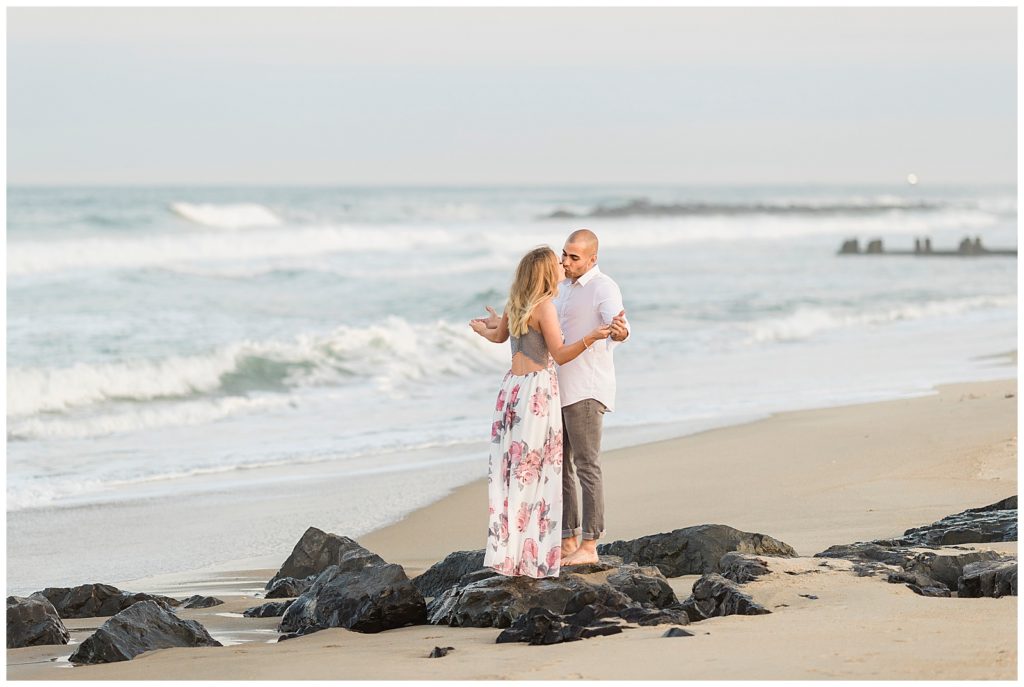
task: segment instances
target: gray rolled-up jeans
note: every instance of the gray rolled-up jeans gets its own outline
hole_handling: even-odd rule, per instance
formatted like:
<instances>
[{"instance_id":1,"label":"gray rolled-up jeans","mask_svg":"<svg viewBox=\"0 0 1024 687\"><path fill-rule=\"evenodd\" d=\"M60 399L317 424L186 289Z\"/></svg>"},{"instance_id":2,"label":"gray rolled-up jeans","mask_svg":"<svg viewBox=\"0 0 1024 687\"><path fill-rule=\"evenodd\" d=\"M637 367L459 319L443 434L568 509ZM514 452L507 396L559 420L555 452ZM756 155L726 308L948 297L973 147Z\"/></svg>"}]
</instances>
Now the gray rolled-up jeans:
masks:
<instances>
[{"instance_id":1,"label":"gray rolled-up jeans","mask_svg":"<svg viewBox=\"0 0 1024 687\"><path fill-rule=\"evenodd\" d=\"M605 534L603 487L600 456L603 416L607 406L594 399L586 399L562 408L563 432L563 460L562 483L563 504L562 521L563 525L562 539L582 534L583 540L596 540ZM577 475L582 493L582 523L576 487Z\"/></svg>"}]
</instances>

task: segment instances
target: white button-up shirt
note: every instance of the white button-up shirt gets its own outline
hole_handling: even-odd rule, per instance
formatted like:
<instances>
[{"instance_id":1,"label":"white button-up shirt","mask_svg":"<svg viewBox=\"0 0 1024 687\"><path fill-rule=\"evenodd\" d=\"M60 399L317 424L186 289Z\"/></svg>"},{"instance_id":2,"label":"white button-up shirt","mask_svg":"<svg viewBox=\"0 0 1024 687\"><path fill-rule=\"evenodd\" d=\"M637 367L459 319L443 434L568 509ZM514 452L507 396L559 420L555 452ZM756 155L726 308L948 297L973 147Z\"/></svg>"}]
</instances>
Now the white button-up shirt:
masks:
<instances>
[{"instance_id":1,"label":"white button-up shirt","mask_svg":"<svg viewBox=\"0 0 1024 687\"><path fill-rule=\"evenodd\" d=\"M558 293L554 300L565 342L570 343L578 341L594 329L610 322L624 308L619 286L596 265L575 281L567 279L560 282ZM595 399L613 411L616 387L612 349L620 343L609 338L593 344L576 358L558 368L558 382L562 407L587 399Z\"/></svg>"}]
</instances>

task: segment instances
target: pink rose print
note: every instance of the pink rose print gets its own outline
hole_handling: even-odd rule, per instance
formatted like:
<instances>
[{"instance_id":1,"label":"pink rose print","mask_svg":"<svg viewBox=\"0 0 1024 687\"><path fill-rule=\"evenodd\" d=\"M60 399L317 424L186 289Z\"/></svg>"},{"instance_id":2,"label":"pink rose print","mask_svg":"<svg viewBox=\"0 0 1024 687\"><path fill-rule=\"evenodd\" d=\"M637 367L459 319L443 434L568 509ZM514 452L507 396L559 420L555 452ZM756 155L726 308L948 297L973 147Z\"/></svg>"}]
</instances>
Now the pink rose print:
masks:
<instances>
[{"instance_id":1,"label":"pink rose print","mask_svg":"<svg viewBox=\"0 0 1024 687\"><path fill-rule=\"evenodd\" d=\"M545 465L561 466L562 462L562 445L563 441L561 431L557 431L551 430L543 447L544 453L544 461Z\"/></svg>"},{"instance_id":2,"label":"pink rose print","mask_svg":"<svg viewBox=\"0 0 1024 687\"><path fill-rule=\"evenodd\" d=\"M551 382L551 392L552 396L558 396L559 391L558 380L557 374L552 374L550 378Z\"/></svg>"},{"instance_id":3,"label":"pink rose print","mask_svg":"<svg viewBox=\"0 0 1024 687\"><path fill-rule=\"evenodd\" d=\"M548 396L543 387L538 387L531 398L531 411L534 415L543 417L547 415L548 411Z\"/></svg>"},{"instance_id":4,"label":"pink rose print","mask_svg":"<svg viewBox=\"0 0 1024 687\"><path fill-rule=\"evenodd\" d=\"M546 564L549 571L557 567L560 563L560 545L556 545L548 551L546 558Z\"/></svg>"},{"instance_id":5,"label":"pink rose print","mask_svg":"<svg viewBox=\"0 0 1024 687\"><path fill-rule=\"evenodd\" d=\"M521 459L520 463L516 466L515 475L521 484L526 485L531 483L537 480L539 476L541 467L541 456L538 451L534 450Z\"/></svg>"},{"instance_id":6,"label":"pink rose print","mask_svg":"<svg viewBox=\"0 0 1024 687\"><path fill-rule=\"evenodd\" d=\"M492 424L491 437L492 443L498 439L500 430L502 429L502 425L501 421L496 421Z\"/></svg>"},{"instance_id":7,"label":"pink rose print","mask_svg":"<svg viewBox=\"0 0 1024 687\"><path fill-rule=\"evenodd\" d=\"M538 537L541 541L545 538L548 533L549 529L549 520L545 518L540 518L538 521Z\"/></svg>"},{"instance_id":8,"label":"pink rose print","mask_svg":"<svg viewBox=\"0 0 1024 687\"><path fill-rule=\"evenodd\" d=\"M517 530L521 533L526 531L530 520L531 510L527 503L522 503L517 514Z\"/></svg>"},{"instance_id":9,"label":"pink rose print","mask_svg":"<svg viewBox=\"0 0 1024 687\"><path fill-rule=\"evenodd\" d=\"M524 447L522 442L513 441L509 446L508 452L509 462L513 465L518 464L521 460Z\"/></svg>"},{"instance_id":10,"label":"pink rose print","mask_svg":"<svg viewBox=\"0 0 1024 687\"><path fill-rule=\"evenodd\" d=\"M499 514L499 540L503 543L507 543L509 536L508 517L504 514Z\"/></svg>"},{"instance_id":11,"label":"pink rose print","mask_svg":"<svg viewBox=\"0 0 1024 687\"><path fill-rule=\"evenodd\" d=\"M538 555L538 548L537 543L533 538L528 538L523 542L522 553L522 559L524 563L528 563L532 567L536 567Z\"/></svg>"},{"instance_id":12,"label":"pink rose print","mask_svg":"<svg viewBox=\"0 0 1024 687\"><path fill-rule=\"evenodd\" d=\"M500 412L503 410L505 401L505 393L504 389L500 389L499 393L497 398L495 411Z\"/></svg>"}]
</instances>

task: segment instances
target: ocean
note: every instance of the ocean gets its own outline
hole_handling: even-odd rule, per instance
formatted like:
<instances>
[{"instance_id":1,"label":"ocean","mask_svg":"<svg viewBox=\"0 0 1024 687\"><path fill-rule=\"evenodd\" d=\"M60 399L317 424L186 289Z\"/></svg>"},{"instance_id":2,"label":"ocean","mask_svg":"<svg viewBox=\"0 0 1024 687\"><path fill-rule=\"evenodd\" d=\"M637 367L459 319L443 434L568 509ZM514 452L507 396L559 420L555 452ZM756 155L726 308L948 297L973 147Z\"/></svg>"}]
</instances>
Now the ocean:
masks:
<instances>
[{"instance_id":1,"label":"ocean","mask_svg":"<svg viewBox=\"0 0 1024 687\"><path fill-rule=\"evenodd\" d=\"M921 186L882 187L734 187L354 188L242 187L8 188L7 246L7 493L9 594L52 585L116 580L286 552L314 517L300 508L268 536L230 537L211 531L202 548L142 557L117 548L53 543L54 525L121 512L174 514L169 505L266 485L287 493L288 484L340 478L351 491L321 528L356 537L485 474L493 396L509 363L509 351L475 336L466 323L490 305L501 311L518 257L537 244L559 249L570 231L585 225L600 237L599 266L621 286L632 335L616 352L618 395L615 412L606 416L606 447L621 447L756 419L775 412L922 395L937 384L1014 377L1017 330L1016 258L1008 257L839 256L843 240L882 238L889 249L911 249L916 237L930 237L934 249L954 249L966 235L993 249L1017 247L1016 188ZM173 523L164 523L163 548L173 541Z\"/></svg>"}]
</instances>

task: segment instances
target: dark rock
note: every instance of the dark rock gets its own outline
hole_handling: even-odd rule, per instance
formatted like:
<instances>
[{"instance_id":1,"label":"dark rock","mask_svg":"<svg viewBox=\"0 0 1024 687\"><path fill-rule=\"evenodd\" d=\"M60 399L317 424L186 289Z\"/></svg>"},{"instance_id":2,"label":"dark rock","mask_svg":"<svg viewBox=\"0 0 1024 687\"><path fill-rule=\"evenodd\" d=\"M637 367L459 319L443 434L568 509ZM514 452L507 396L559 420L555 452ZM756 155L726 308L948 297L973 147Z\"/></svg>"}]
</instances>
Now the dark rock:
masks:
<instances>
[{"instance_id":1,"label":"dark rock","mask_svg":"<svg viewBox=\"0 0 1024 687\"><path fill-rule=\"evenodd\" d=\"M983 561L967 564L964 569L962 577L958 580L958 596L971 598L1013 596L1017 596L1017 560L1001 560L999 561Z\"/></svg>"},{"instance_id":2,"label":"dark rock","mask_svg":"<svg viewBox=\"0 0 1024 687\"><path fill-rule=\"evenodd\" d=\"M360 546L357 542L347 537L326 533L314 527L310 527L305 532L277 574L268 581L266 589L271 589L278 580L287 577L298 579L320 574L330 566L337 566L340 572L357 571L367 566L382 565L386 563L381 557Z\"/></svg>"},{"instance_id":3,"label":"dark rock","mask_svg":"<svg viewBox=\"0 0 1024 687\"><path fill-rule=\"evenodd\" d=\"M951 590L957 588L958 580L962 576L964 567L968 564L983 561L1001 560L1001 555L993 551L974 551L955 555L926 552L917 554L904 564L905 571L919 573L940 583Z\"/></svg>"},{"instance_id":4,"label":"dark rock","mask_svg":"<svg viewBox=\"0 0 1024 687\"><path fill-rule=\"evenodd\" d=\"M426 607L423 597L408 579L402 567L394 564L384 564L347 571L337 566L330 566L316 579L311 588L295 600L285 613L279 627L282 632L296 632L308 627L340 627L364 633L373 633L409 625L426 623Z\"/></svg>"},{"instance_id":5,"label":"dark rock","mask_svg":"<svg viewBox=\"0 0 1024 687\"><path fill-rule=\"evenodd\" d=\"M724 555L719 563L719 568L723 577L739 584L744 584L770 572L766 562L753 556L737 552L729 552Z\"/></svg>"},{"instance_id":6,"label":"dark rock","mask_svg":"<svg viewBox=\"0 0 1024 687\"><path fill-rule=\"evenodd\" d=\"M573 625L585 626L590 625L599 620L611 616L616 616L618 612L603 605L595 603L586 606L573 614L565 615L562 618L563 622Z\"/></svg>"},{"instance_id":7,"label":"dark rock","mask_svg":"<svg viewBox=\"0 0 1024 687\"><path fill-rule=\"evenodd\" d=\"M807 594L799 594L798 596L812 600L817 600L819 597L815 595Z\"/></svg>"},{"instance_id":8,"label":"dark rock","mask_svg":"<svg viewBox=\"0 0 1024 687\"><path fill-rule=\"evenodd\" d=\"M69 662L76 664L95 664L129 660L146 651L176 647L221 646L220 642L213 639L202 625L195 621L180 619L166 607L152 600L139 602L111 617L92 635L86 639L70 657Z\"/></svg>"},{"instance_id":9,"label":"dark rock","mask_svg":"<svg viewBox=\"0 0 1024 687\"><path fill-rule=\"evenodd\" d=\"M305 627L295 632L283 634L279 636L277 641L280 642L315 633L327 628L312 626L308 627Z\"/></svg>"},{"instance_id":10,"label":"dark rock","mask_svg":"<svg viewBox=\"0 0 1024 687\"><path fill-rule=\"evenodd\" d=\"M46 598L32 598L9 596L7 600L7 623L6 644L8 649L40 645L63 645L69 642L70 636L53 605Z\"/></svg>"},{"instance_id":11,"label":"dark rock","mask_svg":"<svg viewBox=\"0 0 1024 687\"><path fill-rule=\"evenodd\" d=\"M434 597L438 596L451 587L459 583L460 579L467 574L483 569L484 555L484 549L472 551L458 551L452 553L412 580L413 585L417 588L424 597Z\"/></svg>"},{"instance_id":12,"label":"dark rock","mask_svg":"<svg viewBox=\"0 0 1024 687\"><path fill-rule=\"evenodd\" d=\"M631 607L617 611L617 615L628 622L638 624L642 626L651 626L665 624L684 625L689 624L690 620L689 614L680 608L670 609L650 609Z\"/></svg>"},{"instance_id":13,"label":"dark rock","mask_svg":"<svg viewBox=\"0 0 1024 687\"><path fill-rule=\"evenodd\" d=\"M621 567L606 578L606 583L617 591L642 604L651 604L660 608L679 602L671 587L656 566L640 567L634 564L628 564Z\"/></svg>"},{"instance_id":14,"label":"dark rock","mask_svg":"<svg viewBox=\"0 0 1024 687\"><path fill-rule=\"evenodd\" d=\"M951 591L943 585L931 586L925 586L923 587L909 582L906 586L917 594L929 597L951 597Z\"/></svg>"},{"instance_id":15,"label":"dark rock","mask_svg":"<svg viewBox=\"0 0 1024 687\"><path fill-rule=\"evenodd\" d=\"M617 624L597 622L589 626L574 625L564 622L560 616L542 608L534 608L521 615L506 629L502 631L496 639L496 643L525 642L534 645L548 645L600 636L620 633L623 629Z\"/></svg>"},{"instance_id":16,"label":"dark rock","mask_svg":"<svg viewBox=\"0 0 1024 687\"><path fill-rule=\"evenodd\" d=\"M678 606L687 613L691 621L700 621L711 617L733 615L754 615L771 613L768 609L753 601L751 597L739 590L738 585L716 573L704 575L694 583L691 596Z\"/></svg>"},{"instance_id":17,"label":"dark rock","mask_svg":"<svg viewBox=\"0 0 1024 687\"><path fill-rule=\"evenodd\" d=\"M288 608L293 603L293 599L284 601L268 603L258 606L248 608L242 613L246 617L258 618L273 617L279 617L283 615Z\"/></svg>"},{"instance_id":18,"label":"dark rock","mask_svg":"<svg viewBox=\"0 0 1024 687\"><path fill-rule=\"evenodd\" d=\"M597 546L599 553L619 556L627 563L633 562L643 565L656 565L666 577L717 572L720 561L725 554L731 551L760 555L792 557L797 555L792 547L767 535L744 532L724 525L706 524L676 530L672 532L646 536L631 541L618 541Z\"/></svg>"},{"instance_id":19,"label":"dark rock","mask_svg":"<svg viewBox=\"0 0 1024 687\"><path fill-rule=\"evenodd\" d=\"M509 627L515 620L533 608L542 608L555 615L574 614L591 605L599 605L615 610L642 603L660 606L676 603L677 599L663 576L654 568L644 568L634 565L624 565L608 574L603 582L563 570L559 577L538 579L472 573L463 577L457 586L450 588L430 603L428 613L429 623L471 627Z\"/></svg>"},{"instance_id":20,"label":"dark rock","mask_svg":"<svg viewBox=\"0 0 1024 687\"><path fill-rule=\"evenodd\" d=\"M665 632L661 637L690 637L694 636L694 634L680 628L671 628Z\"/></svg>"},{"instance_id":21,"label":"dark rock","mask_svg":"<svg viewBox=\"0 0 1024 687\"><path fill-rule=\"evenodd\" d=\"M578 565L565 566L560 569L564 573L570 573L579 575L583 575L603 572L621 567L623 565L623 561L621 557L612 555L600 555L597 563L586 563Z\"/></svg>"},{"instance_id":22,"label":"dark rock","mask_svg":"<svg viewBox=\"0 0 1024 687\"><path fill-rule=\"evenodd\" d=\"M946 590L948 597L949 588L942 583L935 580L920 572L904 571L890 573L887 578L887 582L894 584L902 583L922 589L927 588L941 588Z\"/></svg>"},{"instance_id":23,"label":"dark rock","mask_svg":"<svg viewBox=\"0 0 1024 687\"><path fill-rule=\"evenodd\" d=\"M908 548L897 545L891 540L877 540L869 542L859 542L852 544L832 546L822 552L815 554L815 557L843 559L858 562L869 563L878 563L901 567L907 562L913 559L915 553Z\"/></svg>"},{"instance_id":24,"label":"dark rock","mask_svg":"<svg viewBox=\"0 0 1024 687\"><path fill-rule=\"evenodd\" d=\"M207 608L223 604L223 601L214 597L197 595L194 595L183 600L182 600L180 608L186 609Z\"/></svg>"},{"instance_id":25,"label":"dark rock","mask_svg":"<svg viewBox=\"0 0 1024 687\"><path fill-rule=\"evenodd\" d=\"M291 577L278 578L268 589L265 598L294 598L299 596L310 588L318 575L314 574L302 579L298 579Z\"/></svg>"},{"instance_id":26,"label":"dark rock","mask_svg":"<svg viewBox=\"0 0 1024 687\"><path fill-rule=\"evenodd\" d=\"M48 588L30 595L34 598L46 598L53 606L62 619L112 616L130 607L140 601L150 600L159 602L169 608L179 606L179 601L169 597L123 591L111 585L103 584L87 584L72 588Z\"/></svg>"},{"instance_id":27,"label":"dark rock","mask_svg":"<svg viewBox=\"0 0 1024 687\"><path fill-rule=\"evenodd\" d=\"M972 543L1017 541L1017 519L1016 496L1012 496L997 503L947 516L929 525L906 530L898 542L903 545L920 546L937 546Z\"/></svg>"},{"instance_id":28,"label":"dark rock","mask_svg":"<svg viewBox=\"0 0 1024 687\"><path fill-rule=\"evenodd\" d=\"M438 658L446 656L449 652L454 650L454 647L435 647L428 656L428 658Z\"/></svg>"}]
</instances>

